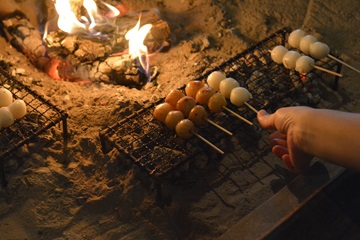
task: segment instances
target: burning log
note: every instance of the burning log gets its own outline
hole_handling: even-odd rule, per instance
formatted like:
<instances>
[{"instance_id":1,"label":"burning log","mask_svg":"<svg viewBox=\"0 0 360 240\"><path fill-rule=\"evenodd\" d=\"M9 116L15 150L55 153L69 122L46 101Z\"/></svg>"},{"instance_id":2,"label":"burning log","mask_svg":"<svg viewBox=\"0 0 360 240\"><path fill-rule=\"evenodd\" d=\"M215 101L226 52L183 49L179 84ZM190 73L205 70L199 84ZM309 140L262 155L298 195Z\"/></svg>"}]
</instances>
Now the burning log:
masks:
<instances>
[{"instance_id":1,"label":"burning log","mask_svg":"<svg viewBox=\"0 0 360 240\"><path fill-rule=\"evenodd\" d=\"M115 25L111 25L106 32L106 37L102 36L96 36L92 37L81 35L70 35L60 30L49 33L45 39L45 46L43 41L41 32L34 27L23 14L17 13L6 19L2 20L2 27L8 39L14 47L26 55L35 66L44 71L50 76L55 79L62 79L72 81L99 81L109 83L125 85L143 85L149 78L149 74L140 66L138 58L134 60L130 54L126 53L127 45L125 34L130 28L135 26L141 14L141 19L146 23L151 22L153 26L143 43L153 52L157 51L161 48L170 44L170 32L169 27L165 21L161 20L157 14L153 11L149 11L127 16L117 17L115 20Z\"/></svg>"},{"instance_id":2,"label":"burning log","mask_svg":"<svg viewBox=\"0 0 360 240\"><path fill-rule=\"evenodd\" d=\"M98 60L90 63L84 63L77 66L70 65L66 62L56 59L45 58L45 64L41 63L40 65L43 66L43 70L53 78L58 80L63 79L74 81L86 82L89 81L103 82L113 84L118 84L127 86L134 85L142 85L148 81L149 77L145 71L137 62L139 61L133 59L131 55L127 54L109 57L102 60Z\"/></svg>"},{"instance_id":3,"label":"burning log","mask_svg":"<svg viewBox=\"0 0 360 240\"><path fill-rule=\"evenodd\" d=\"M144 45L146 45L150 53L158 51L170 45L170 30L168 25L165 21L161 20L157 14L152 9L151 11L143 12L135 14L122 16L115 19L115 23L111 25L102 25L97 31L104 33L103 35L90 36L80 32L78 35L70 35L60 30L51 32L44 39L48 51L48 55L54 58L61 56L61 58L73 65L76 65L83 62L93 61L97 59L105 58L115 53L123 52L128 46L128 42L125 38L126 33L136 25L140 17L143 24L152 24L152 27L144 40Z\"/></svg>"}]
</instances>

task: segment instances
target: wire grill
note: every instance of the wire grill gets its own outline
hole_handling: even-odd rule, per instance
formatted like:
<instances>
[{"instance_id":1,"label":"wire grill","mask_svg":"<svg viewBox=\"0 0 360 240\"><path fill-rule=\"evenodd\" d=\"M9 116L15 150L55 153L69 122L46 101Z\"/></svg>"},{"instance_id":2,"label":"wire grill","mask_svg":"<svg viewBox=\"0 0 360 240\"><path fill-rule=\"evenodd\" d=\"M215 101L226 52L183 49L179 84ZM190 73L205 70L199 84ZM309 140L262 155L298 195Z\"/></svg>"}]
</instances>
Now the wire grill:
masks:
<instances>
[{"instance_id":1,"label":"wire grill","mask_svg":"<svg viewBox=\"0 0 360 240\"><path fill-rule=\"evenodd\" d=\"M65 143L67 139L67 119L68 115L63 111L59 109L34 91L6 72L6 64L2 64L0 67L0 86L8 89L13 95L13 99L21 99L26 103L27 109L27 114L21 119L15 121L11 126L0 130L0 161L3 165L3 160L10 154L17 150L20 147L28 143L39 135L62 121L62 126L64 141Z\"/></svg>"},{"instance_id":2,"label":"wire grill","mask_svg":"<svg viewBox=\"0 0 360 240\"><path fill-rule=\"evenodd\" d=\"M195 79L206 82L207 75L216 70L221 71L227 76L238 80L241 86L245 87L251 92L253 97L249 102L255 109L266 109L273 112L279 107L299 105L306 105L314 107L333 108L342 103L342 97L334 90L338 83L338 77L316 70L304 76L272 61L269 50L278 45L287 46L286 40L291 28L284 28L241 53ZM212 155L217 153L202 141L195 137L185 141L178 137L161 123L153 117L153 110L156 105L164 101L162 100L144 107L102 131L100 135L104 151L110 148L114 147L151 176L163 177L175 171L189 161L195 159L205 152ZM253 122L253 127L226 113L210 114L209 118L235 134L231 138L225 133L211 126L197 127L195 131L222 149L231 158L238 159L238 153L243 158L253 158L264 159L268 153L268 133L258 126L255 113L245 106L238 108L228 103L229 108ZM330 59L324 59L315 63L317 65L340 73L341 65ZM238 139L236 143L240 145L235 152L230 143L234 143L234 138ZM250 161L242 161L245 169L247 164L255 164Z\"/></svg>"}]
</instances>

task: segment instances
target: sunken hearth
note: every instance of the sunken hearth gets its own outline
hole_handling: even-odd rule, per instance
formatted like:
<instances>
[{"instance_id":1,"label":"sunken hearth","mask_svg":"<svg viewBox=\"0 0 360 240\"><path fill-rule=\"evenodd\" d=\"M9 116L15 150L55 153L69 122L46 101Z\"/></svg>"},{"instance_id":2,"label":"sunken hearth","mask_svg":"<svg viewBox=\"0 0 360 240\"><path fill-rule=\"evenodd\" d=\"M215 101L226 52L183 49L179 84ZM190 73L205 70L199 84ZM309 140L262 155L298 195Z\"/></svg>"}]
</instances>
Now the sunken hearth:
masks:
<instances>
[{"instance_id":1,"label":"sunken hearth","mask_svg":"<svg viewBox=\"0 0 360 240\"><path fill-rule=\"evenodd\" d=\"M277 224L288 217L288 212L270 219L269 228L257 228L262 222L258 217L262 214L272 216L277 214L270 208L283 204L285 209L290 201L297 203L289 207L290 213L299 208L298 203L319 191L321 184L309 189L304 186L308 179L297 176L288 170L282 161L273 156L269 147L269 132L260 128L256 118L256 113L246 106L236 107L228 102L229 109L249 120L252 126L225 111L217 114L210 113L208 118L234 134L230 136L212 125L196 126L195 131L224 152L220 153L198 138L182 139L154 117L154 108L163 102L171 89L185 90L184 79L207 82L207 78L213 71L221 71L249 90L253 97L247 102L255 108L273 112L280 107L302 105L318 108L338 108L343 106L345 100L338 90L339 77L316 69L304 75L273 62L270 51L277 45L286 45L291 29L285 21L268 29L254 30L261 33L252 39L264 39L250 44L237 31L238 26L230 29L231 22L223 9L228 4L223 1L201 1L210 11L204 10L194 1L189 1L186 10L192 13L194 8L210 18L199 22L204 29L213 21L220 25L219 34L194 36L187 35L189 31L198 32L188 15L181 16L179 7L187 1L154 1L158 7L172 6L173 10L164 19L156 9L132 12L108 19L96 29L106 33L102 36L82 30L79 34L67 33L61 30L51 31L43 38L43 32L32 24L25 14L18 11L0 20L8 53L0 62L0 86L10 90L15 99L22 99L27 104L27 115L9 127L0 129L0 164L3 183L10 182L0 190L0 227L11 225L15 229L27 229L26 235L19 231L18 238L67 239L186 239L206 240L221 237L228 239L225 233L233 227L250 225L251 231L259 231L256 236L263 236ZM152 24L151 30L144 40L154 64L143 56L135 58L129 52L125 34L137 24L139 19L142 25ZM342 70L341 65L331 58L316 60L316 65L338 73ZM319 171L327 182L332 176L317 160L309 172ZM272 205L266 203L285 192L289 194ZM111 1L124 7L128 1ZM272 19L263 18L264 25L272 23ZM221 50L232 57L219 57ZM23 63L15 57L15 48ZM303 190L307 197L296 195ZM253 29L238 29L243 33ZM226 45L227 40L233 44L238 47ZM140 0L137 6L145 4ZM29 61L21 59L25 55ZM259 26L254 23L253 30Z\"/></svg>"}]
</instances>

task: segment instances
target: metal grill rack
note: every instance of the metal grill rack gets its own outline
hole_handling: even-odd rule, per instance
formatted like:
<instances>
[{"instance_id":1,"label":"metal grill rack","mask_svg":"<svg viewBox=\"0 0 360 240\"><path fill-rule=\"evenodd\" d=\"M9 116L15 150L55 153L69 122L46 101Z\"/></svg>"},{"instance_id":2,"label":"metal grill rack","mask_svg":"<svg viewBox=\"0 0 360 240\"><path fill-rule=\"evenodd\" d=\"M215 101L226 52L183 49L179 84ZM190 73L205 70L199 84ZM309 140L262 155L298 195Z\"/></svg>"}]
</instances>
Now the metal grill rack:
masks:
<instances>
[{"instance_id":1,"label":"metal grill rack","mask_svg":"<svg viewBox=\"0 0 360 240\"><path fill-rule=\"evenodd\" d=\"M277 45L283 45L287 47L287 36L291 32L291 28L284 28L206 73L196 79L205 82L208 75L215 70L225 73L227 77L231 77L239 81L240 85L247 88L251 92L253 97L249 102L255 109L266 109L273 112L279 107L299 105L308 105L314 107L333 108L342 103L342 97L335 91L338 81L338 77L314 70L305 76L273 62L269 51ZM151 176L158 177L168 176L189 161L198 158L200 154L217 155L214 150L194 136L189 140L182 140L160 122L153 117L153 110L156 105L164 101L162 98L159 102L148 105L101 131L100 136L104 152L113 147ZM214 144L223 149L230 158L239 158L233 154L240 154L249 158L263 159L265 155L269 153L268 142L268 133L260 128L257 122L255 113L245 106L237 108L229 103L228 107L254 123L253 127L226 113L210 114L209 118L234 133L233 138L211 126L197 127L196 131ZM340 73L341 65L331 59L325 59L316 62L317 65ZM230 144L235 137L239 145L235 153ZM244 168L249 162L243 161Z\"/></svg>"},{"instance_id":2,"label":"metal grill rack","mask_svg":"<svg viewBox=\"0 0 360 240\"><path fill-rule=\"evenodd\" d=\"M26 103L27 109L27 114L22 119L16 120L11 126L0 130L0 165L3 184L6 184L4 169L4 159L12 153L22 146L28 143L45 131L59 123L62 123L62 128L65 145L68 138L67 127L67 113L59 109L34 91L9 74L6 70L5 63L0 68L0 87L3 87L9 90L13 95L13 99L21 99Z\"/></svg>"}]
</instances>

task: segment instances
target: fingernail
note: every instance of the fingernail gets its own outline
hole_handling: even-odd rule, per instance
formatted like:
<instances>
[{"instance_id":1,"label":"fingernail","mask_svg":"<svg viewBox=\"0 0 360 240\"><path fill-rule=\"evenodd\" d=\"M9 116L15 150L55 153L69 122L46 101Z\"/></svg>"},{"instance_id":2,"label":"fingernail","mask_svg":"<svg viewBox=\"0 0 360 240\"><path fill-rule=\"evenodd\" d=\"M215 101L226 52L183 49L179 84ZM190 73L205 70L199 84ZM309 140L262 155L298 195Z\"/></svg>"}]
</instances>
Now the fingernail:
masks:
<instances>
[{"instance_id":1,"label":"fingernail","mask_svg":"<svg viewBox=\"0 0 360 240\"><path fill-rule=\"evenodd\" d=\"M257 115L259 118L260 116L260 118L265 116L269 114L264 110L260 110Z\"/></svg>"}]
</instances>

